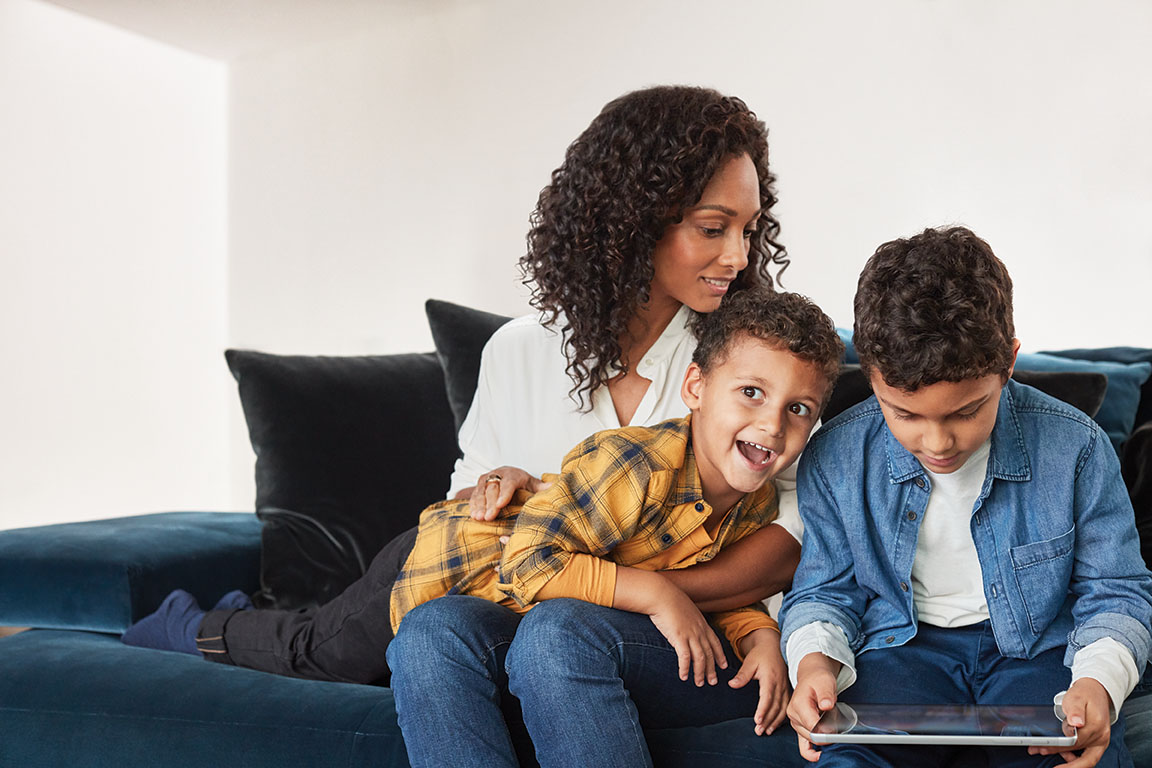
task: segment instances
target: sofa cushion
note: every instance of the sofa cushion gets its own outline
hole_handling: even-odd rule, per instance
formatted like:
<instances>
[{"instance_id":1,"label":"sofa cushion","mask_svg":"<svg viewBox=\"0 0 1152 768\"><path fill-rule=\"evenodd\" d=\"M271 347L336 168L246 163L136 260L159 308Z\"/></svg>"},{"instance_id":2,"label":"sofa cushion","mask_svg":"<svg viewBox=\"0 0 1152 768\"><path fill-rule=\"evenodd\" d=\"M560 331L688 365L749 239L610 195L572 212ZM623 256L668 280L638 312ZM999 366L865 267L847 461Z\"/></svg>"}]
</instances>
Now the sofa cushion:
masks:
<instances>
[{"instance_id":1,"label":"sofa cushion","mask_svg":"<svg viewBox=\"0 0 1152 768\"><path fill-rule=\"evenodd\" d=\"M1145 362L1127 364L1108 361L1079 360L1040 353L1018 354L1016 368L1020 370L1101 373L1108 377L1107 392L1095 419L1108 435L1117 451L1131 432L1135 423L1141 388L1152 373L1152 364Z\"/></svg>"},{"instance_id":2,"label":"sofa cushion","mask_svg":"<svg viewBox=\"0 0 1152 768\"><path fill-rule=\"evenodd\" d=\"M258 584L259 522L252 514L212 512L159 513L155 514L0 531L0 625L119 632L154 610L171 590L184 587L203 604L211 605L229 589L255 590Z\"/></svg>"},{"instance_id":3,"label":"sofa cushion","mask_svg":"<svg viewBox=\"0 0 1152 768\"><path fill-rule=\"evenodd\" d=\"M445 378L445 384L457 432L469 410L477 386L481 355L484 346L493 333L512 318L466 307L445 301L429 299L425 305L428 322Z\"/></svg>"},{"instance_id":4,"label":"sofa cushion","mask_svg":"<svg viewBox=\"0 0 1152 768\"><path fill-rule=\"evenodd\" d=\"M314 768L357 766L407 767L408 763L391 692L386 688L295 679L235 667L208 663L194 656L125 646L116 637L91 633L33 630L0 640L0 764L7 766L84 766L88 768L119 768L123 766L164 766L168 768L308 766Z\"/></svg>"},{"instance_id":5,"label":"sofa cushion","mask_svg":"<svg viewBox=\"0 0 1152 768\"><path fill-rule=\"evenodd\" d=\"M443 497L457 452L451 412L446 397L440 363L433 353L340 357L275 355L251 351L227 350L227 362L236 379L256 461L256 513L263 522L260 591L252 598L259 607L294 609L326 603L363 574L371 560L387 541L417 523L420 510Z\"/></svg>"},{"instance_id":6,"label":"sofa cushion","mask_svg":"<svg viewBox=\"0 0 1152 768\"><path fill-rule=\"evenodd\" d=\"M1132 347L1110 347L1106 348L1083 348L1044 352L1043 354L1086 361L1109 362L1124 364L1152 363L1152 349ZM1152 420L1152 375L1141 385L1139 400L1135 418L1135 427Z\"/></svg>"},{"instance_id":7,"label":"sofa cushion","mask_svg":"<svg viewBox=\"0 0 1152 768\"><path fill-rule=\"evenodd\" d=\"M1104 399L1108 381L1103 374L1084 372L1041 372L1015 370L1012 378L1024 384L1032 386L1077 408L1091 417L1095 415ZM826 422L842 411L870 397L872 393L869 382L858 365L844 365L821 419Z\"/></svg>"}]
</instances>

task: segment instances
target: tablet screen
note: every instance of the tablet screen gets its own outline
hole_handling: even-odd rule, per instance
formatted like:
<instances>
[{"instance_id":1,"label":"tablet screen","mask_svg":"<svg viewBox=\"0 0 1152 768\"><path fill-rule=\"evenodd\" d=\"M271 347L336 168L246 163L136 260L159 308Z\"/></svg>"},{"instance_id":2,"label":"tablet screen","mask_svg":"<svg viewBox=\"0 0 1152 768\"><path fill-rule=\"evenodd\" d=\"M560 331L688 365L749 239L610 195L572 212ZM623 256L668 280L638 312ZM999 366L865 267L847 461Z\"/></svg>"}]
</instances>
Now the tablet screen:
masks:
<instances>
[{"instance_id":1,"label":"tablet screen","mask_svg":"<svg viewBox=\"0 0 1152 768\"><path fill-rule=\"evenodd\" d=\"M825 714L812 731L812 743L819 744L843 742L872 743L977 744L1011 746L1037 745L1044 746L1072 746L1076 737L1064 735L1061 722L1056 716L1052 706L898 705L839 704Z\"/></svg>"}]
</instances>

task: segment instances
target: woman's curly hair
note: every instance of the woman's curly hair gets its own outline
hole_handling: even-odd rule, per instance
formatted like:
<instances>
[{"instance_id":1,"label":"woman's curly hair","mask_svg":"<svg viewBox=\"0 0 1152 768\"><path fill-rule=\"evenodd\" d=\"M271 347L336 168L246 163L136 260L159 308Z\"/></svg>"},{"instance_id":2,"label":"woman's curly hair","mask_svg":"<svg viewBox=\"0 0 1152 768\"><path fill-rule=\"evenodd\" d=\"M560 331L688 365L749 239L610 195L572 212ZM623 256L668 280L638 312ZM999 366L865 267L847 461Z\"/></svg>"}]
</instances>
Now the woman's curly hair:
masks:
<instances>
[{"instance_id":1,"label":"woman's curly hair","mask_svg":"<svg viewBox=\"0 0 1152 768\"><path fill-rule=\"evenodd\" d=\"M920 234L883 243L870 258L860 276L854 302L855 317L854 343L864 373L878 372L888 386L911 392L940 381L955 382L996 373L1006 380L1015 362L1012 284L1006 268L985 241L963 226L925 230Z\"/></svg>"},{"instance_id":2,"label":"woman's curly hair","mask_svg":"<svg viewBox=\"0 0 1152 768\"><path fill-rule=\"evenodd\" d=\"M608 103L585 131L569 146L563 164L552 173L550 185L542 189L527 238L528 252L519 261L525 284L532 286L532 306L543 312L546 327L562 322L567 371L574 385L570 393L584 408L591 408L591 393L620 372L621 340L635 314L648 300L653 273L652 250L668 225L681 221L685 210L697 202L717 169L731 157L747 154L756 166L763 212L751 243L747 265L729 290L739 290L762 282L771 286L770 264L778 265L777 278L790 261L778 241L779 224L769 211L777 201L769 168L766 127L741 100L701 87L661 86L630 92Z\"/></svg>"}]
</instances>

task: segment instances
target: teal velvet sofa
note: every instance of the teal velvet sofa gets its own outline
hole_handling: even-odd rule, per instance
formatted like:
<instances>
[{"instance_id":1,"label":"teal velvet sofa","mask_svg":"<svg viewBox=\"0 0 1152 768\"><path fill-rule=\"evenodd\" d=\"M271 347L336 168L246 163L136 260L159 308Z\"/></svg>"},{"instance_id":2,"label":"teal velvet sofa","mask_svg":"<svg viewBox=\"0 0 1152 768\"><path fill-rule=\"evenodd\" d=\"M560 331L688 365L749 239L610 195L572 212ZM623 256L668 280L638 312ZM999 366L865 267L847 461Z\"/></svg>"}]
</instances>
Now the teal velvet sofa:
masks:
<instances>
[{"instance_id":1,"label":"teal velvet sofa","mask_svg":"<svg viewBox=\"0 0 1152 768\"><path fill-rule=\"evenodd\" d=\"M455 452L455 431L470 401L482 344L504 318L433 302L428 306L438 354L356 358L286 358L229 352L229 365L237 379L256 455L257 513L169 512L0 532L0 627L32 627L0 639L0 766L42 767L183 766L365 766L400 768L408 764L391 694L387 687L292 679L204 661L195 657L123 646L117 636L132 622L151 612L172 588L188 589L206 606L234 588L253 594L258 605L306 608L341 590L391 535L414 524L422 505L443 494ZM647 732L658 766L801 765L798 755L769 754L747 718L704 727ZM1136 441L1130 484L1134 494L1147 493L1152 475L1152 421L1123 442ZM1037 385L1072 388L1063 397L1092 396L1098 408L1106 379L1088 372L1077 379L1038 377ZM1152 695L1132 703L1129 743L1152 736ZM832 407L838 410L869 394L857 374L842 377ZM397 504L394 483L401 477L414 495ZM393 403L388 412L365 417L377 400ZM1136 764L1152 765L1152 753L1143 751ZM385 473L370 469L386 461ZM355 378L355 389L340 388Z\"/></svg>"}]
</instances>

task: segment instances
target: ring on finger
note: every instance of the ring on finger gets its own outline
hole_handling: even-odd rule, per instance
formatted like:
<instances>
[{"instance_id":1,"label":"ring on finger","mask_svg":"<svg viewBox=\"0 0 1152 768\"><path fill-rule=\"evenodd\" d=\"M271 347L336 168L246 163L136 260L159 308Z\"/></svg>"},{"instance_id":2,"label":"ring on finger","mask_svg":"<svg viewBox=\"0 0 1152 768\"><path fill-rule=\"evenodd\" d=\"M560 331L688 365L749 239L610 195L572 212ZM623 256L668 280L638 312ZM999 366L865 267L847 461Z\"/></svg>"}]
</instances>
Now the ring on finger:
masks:
<instances>
[{"instance_id":1,"label":"ring on finger","mask_svg":"<svg viewBox=\"0 0 1152 768\"><path fill-rule=\"evenodd\" d=\"M486 485L494 482L499 483L502 479L499 474L491 474L486 478L485 483Z\"/></svg>"}]
</instances>

